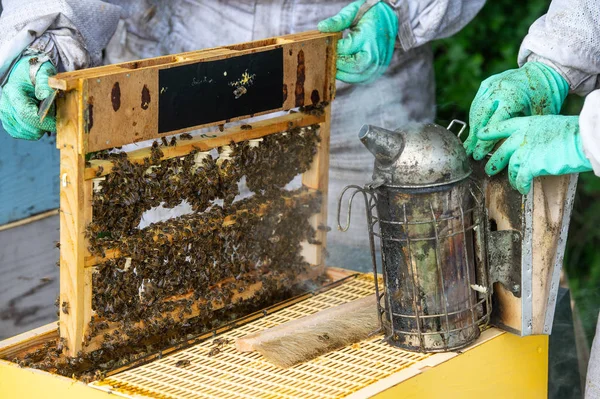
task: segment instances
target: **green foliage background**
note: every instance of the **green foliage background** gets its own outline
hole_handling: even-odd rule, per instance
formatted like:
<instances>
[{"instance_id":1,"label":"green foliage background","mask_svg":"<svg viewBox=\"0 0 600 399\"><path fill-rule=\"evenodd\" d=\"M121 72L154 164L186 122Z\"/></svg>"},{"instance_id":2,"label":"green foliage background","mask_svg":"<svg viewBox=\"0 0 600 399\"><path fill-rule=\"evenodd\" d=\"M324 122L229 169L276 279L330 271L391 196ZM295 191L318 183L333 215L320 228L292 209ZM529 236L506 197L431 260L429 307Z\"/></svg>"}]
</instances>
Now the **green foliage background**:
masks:
<instances>
[{"instance_id":1,"label":"green foliage background","mask_svg":"<svg viewBox=\"0 0 600 399\"><path fill-rule=\"evenodd\" d=\"M472 101L482 80L494 74L517 67L517 56L521 41L527 33L529 26L547 10L551 0L534 0L518 2L511 0L494 0L487 3L475 19L464 29L456 35L450 38L433 42L437 90L437 122L443 125L454 119L468 121L468 112ZM570 285L572 297L576 302L590 344L593 337L600 303L600 251L597 247L600 245L600 179L590 173L580 175L575 206L571 222L565 260L565 267ZM579 114L583 100L576 96L569 96L563 108L564 114Z\"/></svg>"}]
</instances>

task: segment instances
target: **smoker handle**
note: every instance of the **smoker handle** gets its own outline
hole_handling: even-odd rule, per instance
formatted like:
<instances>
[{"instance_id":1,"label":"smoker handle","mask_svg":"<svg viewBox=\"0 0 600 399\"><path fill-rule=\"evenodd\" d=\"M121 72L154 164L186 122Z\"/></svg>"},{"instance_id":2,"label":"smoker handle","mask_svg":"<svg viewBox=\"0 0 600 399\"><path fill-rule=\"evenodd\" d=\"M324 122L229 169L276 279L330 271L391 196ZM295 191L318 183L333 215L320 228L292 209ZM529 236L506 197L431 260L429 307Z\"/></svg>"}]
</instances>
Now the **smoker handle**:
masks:
<instances>
[{"instance_id":1,"label":"smoker handle","mask_svg":"<svg viewBox=\"0 0 600 399\"><path fill-rule=\"evenodd\" d=\"M383 316L384 312L381 304L381 300L383 296L379 289L375 243L374 239L373 226L374 225L373 218L371 211L371 203L370 199L374 199L373 188L379 186L384 183L376 181L368 184L364 187L362 187L355 185L346 186L339 195L338 201L337 224L337 229L343 232L348 230L350 226L352 203L354 198L357 193L362 193L365 202L368 232L369 243L371 255L371 260L373 268L373 273L375 284L376 299L378 310L378 315L380 327L380 331L383 331ZM355 189L348 201L348 212L345 226L342 226L340 222L341 206L345 193L350 189ZM383 276L385 286L385 273Z\"/></svg>"},{"instance_id":2,"label":"smoker handle","mask_svg":"<svg viewBox=\"0 0 600 399\"><path fill-rule=\"evenodd\" d=\"M363 194L365 202L365 206L368 207L368 198L364 188L356 185L349 185L344 188L338 198L337 221L337 227L339 231L346 232L350 226L352 205L354 197L359 192ZM340 220L341 212L341 207L344 195L350 189L355 189L348 201L348 210L346 218L346 223L343 227Z\"/></svg>"},{"instance_id":3,"label":"smoker handle","mask_svg":"<svg viewBox=\"0 0 600 399\"><path fill-rule=\"evenodd\" d=\"M455 123L463 126L461 128L457 135L458 138L461 138L462 134L466 128L467 126L467 124L463 121L455 119L451 121L447 128L447 130L451 130Z\"/></svg>"}]
</instances>

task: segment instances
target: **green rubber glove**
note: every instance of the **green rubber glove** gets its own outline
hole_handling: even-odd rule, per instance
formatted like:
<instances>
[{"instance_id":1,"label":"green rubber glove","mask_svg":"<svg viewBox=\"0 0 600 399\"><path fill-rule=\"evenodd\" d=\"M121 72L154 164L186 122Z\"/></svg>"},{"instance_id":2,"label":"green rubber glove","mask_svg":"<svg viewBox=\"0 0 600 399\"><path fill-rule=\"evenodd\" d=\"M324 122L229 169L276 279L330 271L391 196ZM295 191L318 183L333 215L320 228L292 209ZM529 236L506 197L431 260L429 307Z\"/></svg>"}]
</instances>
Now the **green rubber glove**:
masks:
<instances>
[{"instance_id":1,"label":"green rubber glove","mask_svg":"<svg viewBox=\"0 0 600 399\"><path fill-rule=\"evenodd\" d=\"M383 2L379 2L369 9L358 22L356 26L352 28L346 38L339 40L337 46L337 71L336 78L347 83L365 83L372 82L384 73L391 61L398 29L398 19L393 9ZM365 0L360 0L352 3L342 9L338 14L319 23L317 28L322 32L339 32L349 28Z\"/></svg>"},{"instance_id":2,"label":"green rubber glove","mask_svg":"<svg viewBox=\"0 0 600 399\"><path fill-rule=\"evenodd\" d=\"M560 74L550 67L542 63L536 62L528 62L518 69L509 70L491 77L483 81L471 106L470 113L470 133L464 145L468 155L473 155L474 160L481 160L493 149L497 141L491 140L484 142L478 142L478 132L486 126L516 117L539 115L559 114L561 108L569 89L568 83Z\"/></svg>"},{"instance_id":3,"label":"green rubber glove","mask_svg":"<svg viewBox=\"0 0 600 399\"><path fill-rule=\"evenodd\" d=\"M579 129L579 116L547 115L515 118L490 125L479 131L477 138L484 141L506 140L494 153L486 165L485 170L487 174L494 175L498 173L508 165L508 174L511 185L523 194L528 193L534 177L546 175L559 175L589 171L593 170L591 164L584 154Z\"/></svg>"},{"instance_id":4,"label":"green rubber glove","mask_svg":"<svg viewBox=\"0 0 600 399\"><path fill-rule=\"evenodd\" d=\"M54 92L48 85L48 77L56 74L57 70L51 62L44 62L36 73L36 83L34 87L29 75L30 67L30 60L34 56L27 56L18 61L11 71L6 84L2 89L0 100L0 119L5 130L15 139L38 140L48 131L52 132L56 130L55 117L49 113L42 123L37 115L39 103Z\"/></svg>"}]
</instances>

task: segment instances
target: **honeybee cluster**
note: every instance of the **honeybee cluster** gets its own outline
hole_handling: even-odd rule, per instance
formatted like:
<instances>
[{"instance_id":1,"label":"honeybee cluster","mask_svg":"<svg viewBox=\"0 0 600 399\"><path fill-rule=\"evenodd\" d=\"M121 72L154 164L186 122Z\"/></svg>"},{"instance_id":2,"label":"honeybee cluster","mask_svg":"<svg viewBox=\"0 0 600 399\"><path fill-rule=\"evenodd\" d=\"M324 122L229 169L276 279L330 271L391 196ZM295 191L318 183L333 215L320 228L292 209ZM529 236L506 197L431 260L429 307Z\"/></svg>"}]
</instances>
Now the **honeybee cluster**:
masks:
<instances>
[{"instance_id":1,"label":"honeybee cluster","mask_svg":"<svg viewBox=\"0 0 600 399\"><path fill-rule=\"evenodd\" d=\"M197 342L198 337L225 323L238 319L241 315L245 315L285 299L297 293L303 288L282 288L277 291L270 287L257 292L252 302L244 302L236 306L235 312L224 309L214 311L210 314L203 314L189 320L185 323L176 323L171 317L159 322L149 323L147 329L134 328L130 326L123 332L116 330L110 334L106 334L105 341L100 349L91 352L81 353L74 357L68 357L63 354L63 349L66 345L64 339L54 339L45 342L43 346L12 360L20 366L43 370L69 377L74 377L85 382L102 379L111 371L127 365L137 361L143 361L147 356L152 355L160 357L163 350L178 345ZM127 340L125 333L133 334ZM214 350L214 355L218 356L218 351ZM220 349L218 342L214 347ZM102 322L97 323L102 328ZM128 323L121 322L127 327Z\"/></svg>"},{"instance_id":2,"label":"honeybee cluster","mask_svg":"<svg viewBox=\"0 0 600 399\"><path fill-rule=\"evenodd\" d=\"M43 347L14 360L18 365L46 370L86 381L102 378L110 371L196 337L217 327L297 294L315 281L299 280L308 265L300 254L302 240L315 243L315 232L307 220L320 209L321 197L304 189L290 190L283 189L295 176L308 170L318 147L318 125L263 137L259 145L247 142L231 143L224 158L200 157L196 151L182 157L163 159L162 148L175 142L154 143L149 157L140 164L131 163L126 153L103 152L95 154L95 158L110 159L114 166L93 197L93 222L87 228L90 252L106 259L94 269L92 306L95 311L84 344L100 339L102 344L96 349L67 358L62 352L66 343L60 339L49 341ZM186 200L192 207L193 213L150 225L142 229L138 228L143 213L156 206L173 207ZM234 201L239 192L238 183L244 178L253 196ZM59 302L60 311L68 313L70 304ZM220 346L216 345L213 355L218 357ZM119 253L110 259L109 250ZM251 290L252 294L248 299L243 296ZM222 148L218 150L221 156L227 151Z\"/></svg>"},{"instance_id":3,"label":"honeybee cluster","mask_svg":"<svg viewBox=\"0 0 600 399\"><path fill-rule=\"evenodd\" d=\"M304 198L300 196L304 190L298 190L285 194L302 200L290 201L280 196L267 199L261 196L255 196L237 202L227 208L215 207L207 212L187 215L149 226L116 241L103 239L107 245L118 249L121 257L109 260L98 266L93 276L93 307L98 316L110 321L118 321L124 318L136 320L143 319L149 312L158 315L171 311L176 303L183 305L182 312L191 313L191 305L200 299L228 305L233 294L243 292L247 286L265 278L281 278L285 274L291 281L308 266L300 254L300 242L313 239L314 231L307 219L321 208L318 196ZM262 205L262 214L248 210L259 209ZM216 284L229 278L233 279L225 284ZM185 299L176 299L183 295L188 295ZM164 299L176 298L170 301Z\"/></svg>"},{"instance_id":4,"label":"honeybee cluster","mask_svg":"<svg viewBox=\"0 0 600 399\"><path fill-rule=\"evenodd\" d=\"M264 137L261 143L239 142L218 150L224 159L216 159L193 152L185 156L163 160L159 143L152 145L151 155L140 164L134 164L124 155L107 155L113 162L113 168L93 197L93 221L87 228L90 253L106 259L96 267L93 276L92 308L95 312L85 343L100 335L103 349L111 350L125 338L136 342L171 329L179 329L190 324L190 319L209 320L215 309L223 309L235 314L242 302L264 304L264 298L276 292L293 292L298 280L308 265L300 254L302 241L315 242L315 231L307 220L321 209L319 193L309 193L304 189L290 191L284 188L295 176L308 170L316 152L319 139L317 125ZM150 225L142 229L137 228L144 212L160 205L171 209L184 200L192 206L193 213ZM244 177L248 188L255 195L233 202L239 192L239 183ZM241 301L238 297L250 287L257 291L251 298ZM119 254L111 260L105 257L110 250Z\"/></svg>"}]
</instances>

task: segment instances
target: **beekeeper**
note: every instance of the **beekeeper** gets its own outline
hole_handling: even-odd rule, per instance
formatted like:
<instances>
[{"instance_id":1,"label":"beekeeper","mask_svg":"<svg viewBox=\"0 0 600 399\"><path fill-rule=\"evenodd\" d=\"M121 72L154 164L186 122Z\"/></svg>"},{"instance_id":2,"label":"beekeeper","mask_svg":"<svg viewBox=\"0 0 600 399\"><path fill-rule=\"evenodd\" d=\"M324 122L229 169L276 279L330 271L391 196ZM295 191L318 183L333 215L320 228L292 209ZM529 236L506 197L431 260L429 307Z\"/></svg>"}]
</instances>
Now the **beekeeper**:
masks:
<instances>
[{"instance_id":1,"label":"beekeeper","mask_svg":"<svg viewBox=\"0 0 600 399\"><path fill-rule=\"evenodd\" d=\"M338 193L348 184L363 184L370 181L373 159L355 137L363 123L394 129L411 121L432 121L435 115L434 82L431 52L427 42L454 34L473 18L486 0L437 0L359 1L349 4L347 0L292 0L178 1L139 0L135 1L63 0L2 0L4 10L0 18L0 74L2 86L0 101L0 118L6 131L15 138L34 140L55 129L55 120L49 116L41 123L37 116L37 104L51 93L46 80L59 69L72 70L108 63L114 63L189 51L316 29L328 32L350 29L349 35L338 43L337 99L333 106L331 147L329 201L329 225L334 227ZM342 234L333 229L328 236L329 263L351 267L357 263L369 267L365 224L354 223L349 233ZM326 15L333 15L342 9L338 15L319 23Z\"/></svg>"},{"instance_id":2,"label":"beekeeper","mask_svg":"<svg viewBox=\"0 0 600 399\"><path fill-rule=\"evenodd\" d=\"M470 112L470 134L464 145L468 153L478 160L482 160L500 139L506 139L487 161L486 172L491 175L497 174L507 166L510 184L524 194L530 191L533 177L545 175L556 175L592 171L600 177L600 29L600 2L587 0L553 0L546 15L534 22L523 42L518 57L519 69L510 70L491 77L483 82L472 104ZM585 398L600 398L600 323L596 331L587 372ZM558 115L568 92L586 96L581 115L569 116Z\"/></svg>"},{"instance_id":3,"label":"beekeeper","mask_svg":"<svg viewBox=\"0 0 600 399\"><path fill-rule=\"evenodd\" d=\"M465 143L466 151L477 160L483 159L500 139L507 139L493 154L486 165L486 172L491 175L497 174L507 166L510 183L523 194L529 192L533 177L545 175L556 175L592 171L600 177L600 89L600 82L598 78L600 71L600 2L584 0L553 0L547 14L535 21L522 43L518 58L520 68L497 74L483 81L470 109L470 133ZM570 116L558 115L569 91L587 97L580 115Z\"/></svg>"}]
</instances>

